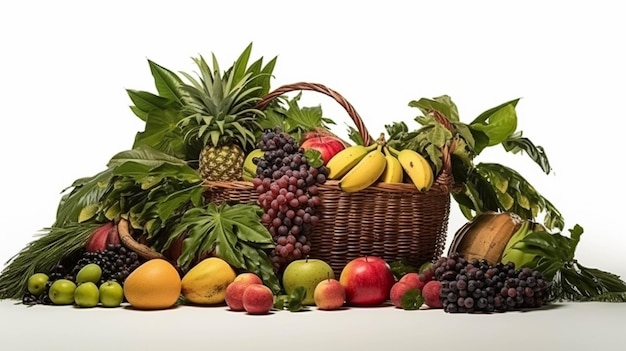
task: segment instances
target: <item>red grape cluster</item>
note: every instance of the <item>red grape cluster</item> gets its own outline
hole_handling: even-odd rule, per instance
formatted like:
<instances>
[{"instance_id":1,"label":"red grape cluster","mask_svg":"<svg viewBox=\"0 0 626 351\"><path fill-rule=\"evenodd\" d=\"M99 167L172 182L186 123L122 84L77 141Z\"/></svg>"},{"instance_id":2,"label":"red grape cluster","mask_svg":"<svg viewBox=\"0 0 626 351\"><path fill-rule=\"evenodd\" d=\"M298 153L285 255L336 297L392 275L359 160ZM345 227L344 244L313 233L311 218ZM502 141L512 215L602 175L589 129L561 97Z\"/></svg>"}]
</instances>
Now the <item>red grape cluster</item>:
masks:
<instances>
[{"instance_id":1,"label":"red grape cluster","mask_svg":"<svg viewBox=\"0 0 626 351\"><path fill-rule=\"evenodd\" d=\"M309 235L313 226L319 222L319 215L318 210L321 205L318 186L325 183L328 172L326 166L314 167L309 164L303 150L292 137L278 128L264 131L258 146L264 152L264 156L256 158L252 161L257 165L256 176L252 181L259 196L258 201L264 211L261 222L266 226L273 237L276 245L271 254L273 264L276 270L283 268L291 261L304 257L310 252L310 246Z\"/></svg>"}]
</instances>

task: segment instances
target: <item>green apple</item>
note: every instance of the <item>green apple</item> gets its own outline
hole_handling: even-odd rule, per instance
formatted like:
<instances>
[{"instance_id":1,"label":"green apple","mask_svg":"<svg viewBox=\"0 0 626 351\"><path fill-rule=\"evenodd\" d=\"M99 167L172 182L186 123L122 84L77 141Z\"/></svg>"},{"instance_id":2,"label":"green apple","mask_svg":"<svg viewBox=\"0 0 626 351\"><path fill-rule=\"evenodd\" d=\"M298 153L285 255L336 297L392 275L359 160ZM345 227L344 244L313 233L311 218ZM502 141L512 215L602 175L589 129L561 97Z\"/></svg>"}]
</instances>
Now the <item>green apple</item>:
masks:
<instances>
[{"instance_id":1,"label":"green apple","mask_svg":"<svg viewBox=\"0 0 626 351\"><path fill-rule=\"evenodd\" d=\"M29 277L27 285L28 291L32 294L36 296L41 295L45 291L46 285L49 279L48 275L44 273L35 273Z\"/></svg>"},{"instance_id":2,"label":"green apple","mask_svg":"<svg viewBox=\"0 0 626 351\"><path fill-rule=\"evenodd\" d=\"M66 279L60 279L53 282L49 289L48 295L53 304L60 305L68 305L74 303L74 293L77 286L73 281Z\"/></svg>"},{"instance_id":3,"label":"green apple","mask_svg":"<svg viewBox=\"0 0 626 351\"><path fill-rule=\"evenodd\" d=\"M76 276L76 283L79 284L87 282L99 283L98 282L100 279L102 274L102 270L100 266L94 263L91 263L86 265L80 269Z\"/></svg>"},{"instance_id":4,"label":"green apple","mask_svg":"<svg viewBox=\"0 0 626 351\"><path fill-rule=\"evenodd\" d=\"M99 290L96 284L92 282L84 282L77 286L74 292L74 301L78 307L94 307L98 305L99 301Z\"/></svg>"},{"instance_id":5,"label":"green apple","mask_svg":"<svg viewBox=\"0 0 626 351\"><path fill-rule=\"evenodd\" d=\"M294 260L285 268L282 279L283 287L286 293L287 294L291 294L297 287L301 286L306 289L306 295L302 303L306 305L314 305L314 292L318 283L326 279L334 279L335 277L332 267L324 261L319 259L307 259Z\"/></svg>"},{"instance_id":6,"label":"green apple","mask_svg":"<svg viewBox=\"0 0 626 351\"><path fill-rule=\"evenodd\" d=\"M115 281L107 281L100 285L99 291L100 301L103 307L116 307L120 306L124 298L124 294L122 285Z\"/></svg>"}]
</instances>

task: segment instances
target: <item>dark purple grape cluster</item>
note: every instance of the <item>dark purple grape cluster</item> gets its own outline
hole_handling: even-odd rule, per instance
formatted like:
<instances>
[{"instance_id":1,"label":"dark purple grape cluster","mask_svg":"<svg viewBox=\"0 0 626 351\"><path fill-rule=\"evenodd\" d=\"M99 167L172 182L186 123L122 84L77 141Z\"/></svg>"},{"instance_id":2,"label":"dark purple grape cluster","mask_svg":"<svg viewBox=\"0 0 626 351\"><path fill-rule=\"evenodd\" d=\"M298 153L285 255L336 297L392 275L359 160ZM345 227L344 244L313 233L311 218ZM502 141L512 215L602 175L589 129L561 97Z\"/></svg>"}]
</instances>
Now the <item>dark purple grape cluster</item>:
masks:
<instances>
[{"instance_id":1,"label":"dark purple grape cluster","mask_svg":"<svg viewBox=\"0 0 626 351\"><path fill-rule=\"evenodd\" d=\"M528 268L515 269L515 265L510 262L506 264L500 263L492 265L485 260L467 260L457 254L453 254L448 257L443 257L435 262L435 278L441 282L441 298L444 310L450 313L486 313L528 309L540 307L548 303L549 294L548 283L543 277L541 273Z\"/></svg>"},{"instance_id":2,"label":"dark purple grape cluster","mask_svg":"<svg viewBox=\"0 0 626 351\"><path fill-rule=\"evenodd\" d=\"M256 158L252 161L257 165L256 176L252 181L259 196L258 201L263 210L262 223L267 227L273 238L276 245L271 254L272 261L276 270L283 268L291 261L305 257L311 251L309 237L311 230L320 220L318 208L322 205L318 186L326 182L328 171L326 166L314 167L309 164L303 149L298 144L293 137L278 128L264 131L258 146L264 152L264 156Z\"/></svg>"},{"instance_id":3,"label":"dark purple grape cluster","mask_svg":"<svg viewBox=\"0 0 626 351\"><path fill-rule=\"evenodd\" d=\"M71 276L75 277L79 270L88 264L93 263L97 264L102 270L101 280L96 284L99 285L107 281L113 280L122 284L128 275L142 263L140 258L137 253L119 244L108 244L104 251L88 252L84 251L71 270Z\"/></svg>"}]
</instances>

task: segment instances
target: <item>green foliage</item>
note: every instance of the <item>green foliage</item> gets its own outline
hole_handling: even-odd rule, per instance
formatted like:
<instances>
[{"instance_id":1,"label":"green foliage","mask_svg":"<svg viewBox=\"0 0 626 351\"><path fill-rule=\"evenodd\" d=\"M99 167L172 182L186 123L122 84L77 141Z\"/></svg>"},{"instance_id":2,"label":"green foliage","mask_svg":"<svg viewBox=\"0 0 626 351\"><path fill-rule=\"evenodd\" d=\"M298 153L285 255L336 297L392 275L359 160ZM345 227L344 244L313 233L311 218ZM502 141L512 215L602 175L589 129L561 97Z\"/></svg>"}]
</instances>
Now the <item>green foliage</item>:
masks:
<instances>
[{"instance_id":1,"label":"green foliage","mask_svg":"<svg viewBox=\"0 0 626 351\"><path fill-rule=\"evenodd\" d=\"M265 116L259 119L259 123L263 129L271 129L275 127L279 127L285 132L290 134L296 141L300 141L303 134L308 131L313 130L319 127L328 129L329 125L335 124L333 120L329 118L323 117L323 112L321 106L303 107L299 106L299 101L303 93L299 93L294 97L290 99L284 96L274 99L275 103L268 107L265 111Z\"/></svg>"},{"instance_id":2,"label":"green foliage","mask_svg":"<svg viewBox=\"0 0 626 351\"><path fill-rule=\"evenodd\" d=\"M549 233L545 231L534 231L512 246L526 253L536 255L535 259L525 265L541 272L546 280L550 281L551 296L552 300L586 301L617 301L626 302L626 283L619 276L599 269L586 267L576 260L575 251L583 233L583 228L576 224L573 229L569 229L570 237L565 236L560 233Z\"/></svg>"},{"instance_id":3,"label":"green foliage","mask_svg":"<svg viewBox=\"0 0 626 351\"><path fill-rule=\"evenodd\" d=\"M81 250L91 234L101 224L87 223L83 224L73 223L67 223L62 227L53 227L44 229L39 235L16 255L9 260L6 266L0 274L0 299L20 299L27 290L27 280L33 274L42 272L47 274L58 264L62 262L64 258L70 257Z\"/></svg>"},{"instance_id":4,"label":"green foliage","mask_svg":"<svg viewBox=\"0 0 626 351\"><path fill-rule=\"evenodd\" d=\"M256 134L263 129L258 122L258 118L264 113L254 107L269 90L269 82L276 61L276 57L263 67L263 57L248 65L252 47L251 43L237 59L232 66L222 73L216 57L213 53L211 66L202 56L193 59L199 70L198 78L184 72L180 73L191 83L180 87L187 93L183 98L183 112L186 116L179 122L187 144L200 148L209 145L217 147L225 145L237 144L243 149L248 151L256 147Z\"/></svg>"},{"instance_id":5,"label":"green foliage","mask_svg":"<svg viewBox=\"0 0 626 351\"><path fill-rule=\"evenodd\" d=\"M410 102L409 106L417 108L423 113L414 119L421 127L411 130L405 122L395 122L385 126L389 138L388 144L396 149L409 149L416 150L427 158L437 174L443 169L443 150L451 150L452 174L456 184L462 185L461 191L452 194L461 211L470 220L476 215L488 211L506 211L515 213L524 218L533 219L541 214L545 214L544 223L548 229L558 228L562 229L564 224L563 217L553 204L544 197L524 178L517 171L498 163L475 163L475 159L487 147L502 145L507 152L516 153L524 152L547 174L551 171L550 164L543 148L534 144L531 140L522 136L522 131L517 131L517 116L515 108L519 99L511 100L482 112L470 124L460 121L458 109L449 96L445 95L431 99L424 98Z\"/></svg>"},{"instance_id":6,"label":"green foliage","mask_svg":"<svg viewBox=\"0 0 626 351\"><path fill-rule=\"evenodd\" d=\"M186 211L180 220L171 231L164 246L169 247L173 241L181 236L185 236L181 255L176 263L184 270L188 269L203 253L212 253L228 262L233 267L257 273L274 292L281 289L277 278L274 273L271 261L264 250L271 250L274 246L273 240L268 230L261 223L260 218L263 212L259 206L248 204L220 204L210 203L206 206L192 208Z\"/></svg>"},{"instance_id":7,"label":"green foliage","mask_svg":"<svg viewBox=\"0 0 626 351\"><path fill-rule=\"evenodd\" d=\"M291 312L297 312L309 310L309 308L305 305L302 304L306 296L307 290L301 286L297 286L291 294L287 295L279 295L275 297L274 308L280 310L287 310Z\"/></svg>"},{"instance_id":8,"label":"green foliage","mask_svg":"<svg viewBox=\"0 0 626 351\"><path fill-rule=\"evenodd\" d=\"M535 219L540 213L544 213L544 225L549 229L557 228L563 230L564 218L555 206L538 192L526 179L513 169L497 163L479 163L470 171L464 183L464 191L452 194L463 213L469 217L487 211L505 211L515 213L526 219Z\"/></svg>"},{"instance_id":9,"label":"green foliage","mask_svg":"<svg viewBox=\"0 0 626 351\"><path fill-rule=\"evenodd\" d=\"M401 301L401 305L404 310L415 310L419 309L423 305L425 301L420 291L415 288L411 288L402 296Z\"/></svg>"},{"instance_id":10,"label":"green foliage","mask_svg":"<svg viewBox=\"0 0 626 351\"><path fill-rule=\"evenodd\" d=\"M247 151L255 146L258 126L257 117L262 116L262 112L253 108L256 102L269 91L272 74L276 61L276 57L263 66L263 58L249 63L252 46L250 43L227 71L221 72L214 54L212 69L201 55L193 60L200 70L200 76L196 78L182 71L180 76L168 69L148 60L157 94L130 89L127 92L133 104L130 108L136 116L146 122L144 131L137 133L133 148L145 145L187 161L196 162L203 146L207 143L215 144L230 142L237 142Z\"/></svg>"}]
</instances>

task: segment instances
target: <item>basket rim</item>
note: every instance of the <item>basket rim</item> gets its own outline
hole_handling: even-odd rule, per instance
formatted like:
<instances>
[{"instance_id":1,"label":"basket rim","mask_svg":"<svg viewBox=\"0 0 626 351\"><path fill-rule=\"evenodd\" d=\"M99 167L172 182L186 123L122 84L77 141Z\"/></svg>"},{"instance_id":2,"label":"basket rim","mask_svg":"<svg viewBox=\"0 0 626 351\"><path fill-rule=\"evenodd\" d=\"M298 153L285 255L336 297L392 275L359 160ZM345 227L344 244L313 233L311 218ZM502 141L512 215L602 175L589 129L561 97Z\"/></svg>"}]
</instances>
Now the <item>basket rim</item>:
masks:
<instances>
[{"instance_id":1,"label":"basket rim","mask_svg":"<svg viewBox=\"0 0 626 351\"><path fill-rule=\"evenodd\" d=\"M415 187L415 185L408 183L391 183L377 182L367 188L360 191L360 193L373 192L406 193L414 194L419 193L426 195L431 194L438 194L453 193L459 189L459 185L434 183L428 191L421 191ZM207 190L221 188L244 189L253 189L254 185L251 181L240 180L234 181L214 181L204 180L202 186ZM318 185L318 188L322 190L334 190L341 191L338 185L339 180L326 180L325 184Z\"/></svg>"}]
</instances>

